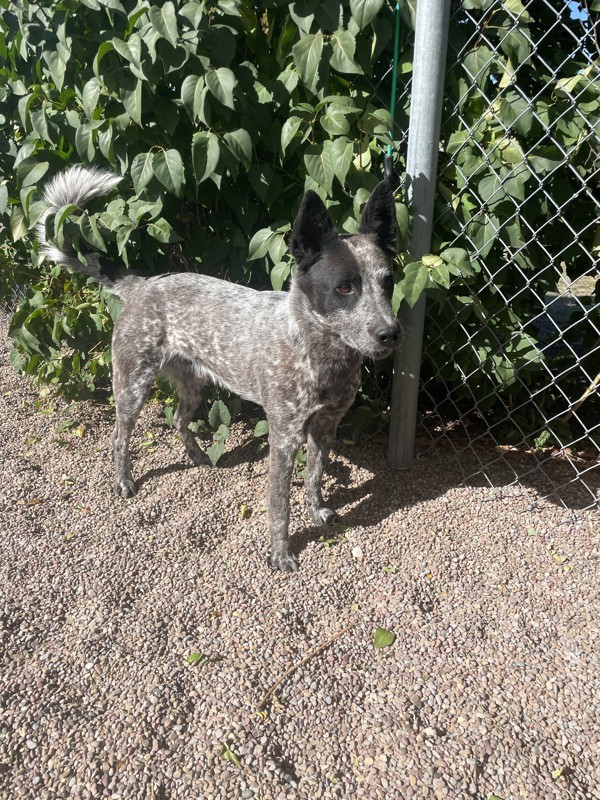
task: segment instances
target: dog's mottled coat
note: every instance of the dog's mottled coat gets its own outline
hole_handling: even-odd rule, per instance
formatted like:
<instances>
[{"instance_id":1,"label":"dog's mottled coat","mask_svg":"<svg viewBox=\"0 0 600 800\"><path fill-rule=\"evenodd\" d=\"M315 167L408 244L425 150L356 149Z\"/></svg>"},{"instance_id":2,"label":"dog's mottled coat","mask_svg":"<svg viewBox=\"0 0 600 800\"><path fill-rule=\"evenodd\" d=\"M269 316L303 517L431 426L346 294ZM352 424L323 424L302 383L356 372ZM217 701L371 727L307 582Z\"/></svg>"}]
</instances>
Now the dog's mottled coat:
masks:
<instances>
[{"instance_id":1,"label":"dog's mottled coat","mask_svg":"<svg viewBox=\"0 0 600 800\"><path fill-rule=\"evenodd\" d=\"M124 301L124 309L115 326L112 352L116 423L114 434L115 492L125 498L136 493L129 454L129 442L133 427L157 373L174 381L180 397L174 423L190 458L199 465L208 461L188 427L206 384L213 381L264 407L269 424L270 451L268 520L272 565L287 572L297 570L297 561L289 545L289 493L295 455L301 443L307 442L308 470L306 485L308 513L316 525L335 521L335 513L322 501L321 486L323 469L340 419L352 403L360 383L360 367L363 356L379 358L389 354L399 341L399 326L391 310L392 264L396 246L395 208L391 191L385 180L376 186L364 210L359 235L339 236L320 197L310 190L305 196L288 241L298 269L287 292L258 291L208 276L189 273L142 278L92 252L83 265L72 251L58 249L46 241L45 218L69 202L83 207L87 201L112 189L121 180L112 174L93 168L75 167L56 176L45 189L45 199L51 204L38 229L45 254L63 265L95 277Z\"/></svg>"}]
</instances>

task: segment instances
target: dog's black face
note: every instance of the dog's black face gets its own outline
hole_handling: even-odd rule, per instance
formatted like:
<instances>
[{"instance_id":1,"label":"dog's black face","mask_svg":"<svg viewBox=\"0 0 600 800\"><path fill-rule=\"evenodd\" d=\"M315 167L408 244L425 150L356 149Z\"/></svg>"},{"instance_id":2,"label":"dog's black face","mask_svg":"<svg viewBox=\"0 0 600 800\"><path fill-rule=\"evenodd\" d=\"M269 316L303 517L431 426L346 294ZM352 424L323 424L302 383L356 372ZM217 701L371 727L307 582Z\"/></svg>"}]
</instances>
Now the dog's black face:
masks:
<instances>
[{"instance_id":1,"label":"dog's black face","mask_svg":"<svg viewBox=\"0 0 600 800\"><path fill-rule=\"evenodd\" d=\"M358 234L353 236L339 236L333 227L327 210L318 196L313 192L307 193L293 228L289 246L298 266L295 285L306 297L311 310L328 330L335 333L350 348L373 358L385 357L399 343L400 335L398 323L392 312L390 303L393 290L392 262L396 249L396 230L393 198L387 182L382 182L375 189L365 208Z\"/></svg>"}]
</instances>

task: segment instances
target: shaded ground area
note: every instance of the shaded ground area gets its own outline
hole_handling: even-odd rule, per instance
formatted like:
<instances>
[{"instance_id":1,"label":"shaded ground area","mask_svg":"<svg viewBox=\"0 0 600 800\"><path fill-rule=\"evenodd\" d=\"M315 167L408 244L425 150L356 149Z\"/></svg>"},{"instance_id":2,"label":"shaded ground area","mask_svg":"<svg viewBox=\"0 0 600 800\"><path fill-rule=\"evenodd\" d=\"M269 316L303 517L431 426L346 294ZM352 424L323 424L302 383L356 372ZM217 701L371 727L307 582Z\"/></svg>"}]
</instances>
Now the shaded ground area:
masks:
<instances>
[{"instance_id":1,"label":"shaded ground area","mask_svg":"<svg viewBox=\"0 0 600 800\"><path fill-rule=\"evenodd\" d=\"M267 459L243 424L238 426L218 469L191 468L157 406L146 406L136 429L133 457L141 488L135 500L121 501L111 496L111 408L84 403L69 407L54 401L52 414L35 411L36 394L10 369L4 334L0 364L1 511L0 560L0 796L14 798L407 798L600 799L599 512L579 509L576 486L563 505L539 498L546 490L531 472L524 487L505 486L501 463L495 487L458 484L458 469L442 449L427 451L408 472L389 472L382 444L336 445L327 491L348 529L314 528L304 519L302 480L293 482L292 539L301 561L300 573L285 576L268 568L265 512ZM395 643L381 650L373 646L377 627L395 633ZM57 434L66 419L74 423Z\"/></svg>"}]
</instances>

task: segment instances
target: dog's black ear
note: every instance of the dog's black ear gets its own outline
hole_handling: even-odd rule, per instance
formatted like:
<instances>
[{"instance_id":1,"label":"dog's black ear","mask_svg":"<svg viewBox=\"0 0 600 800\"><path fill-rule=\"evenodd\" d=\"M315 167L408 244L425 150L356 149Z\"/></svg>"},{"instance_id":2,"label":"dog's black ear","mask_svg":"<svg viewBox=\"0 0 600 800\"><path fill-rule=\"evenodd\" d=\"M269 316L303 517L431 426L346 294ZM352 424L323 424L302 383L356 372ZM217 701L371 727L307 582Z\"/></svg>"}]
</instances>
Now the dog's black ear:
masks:
<instances>
[{"instance_id":1,"label":"dog's black ear","mask_svg":"<svg viewBox=\"0 0 600 800\"><path fill-rule=\"evenodd\" d=\"M289 236L288 241L289 248L299 268L308 269L317 259L326 244L337 236L337 235L326 207L316 191L308 190L305 195Z\"/></svg>"},{"instance_id":2,"label":"dog's black ear","mask_svg":"<svg viewBox=\"0 0 600 800\"><path fill-rule=\"evenodd\" d=\"M360 234L374 234L380 247L385 251L391 254L395 254L397 250L397 240L396 219L394 199L389 182L385 179L376 185L364 209L359 230Z\"/></svg>"}]
</instances>

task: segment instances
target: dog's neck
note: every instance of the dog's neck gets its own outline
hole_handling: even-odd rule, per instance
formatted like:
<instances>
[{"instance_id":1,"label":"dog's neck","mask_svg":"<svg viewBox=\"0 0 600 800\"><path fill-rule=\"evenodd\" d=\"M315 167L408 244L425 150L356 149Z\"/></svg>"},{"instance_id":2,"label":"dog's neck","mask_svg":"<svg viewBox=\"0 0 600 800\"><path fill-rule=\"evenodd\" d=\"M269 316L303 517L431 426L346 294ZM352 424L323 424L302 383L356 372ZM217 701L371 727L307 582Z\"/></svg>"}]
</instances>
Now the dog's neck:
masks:
<instances>
[{"instance_id":1,"label":"dog's neck","mask_svg":"<svg viewBox=\"0 0 600 800\"><path fill-rule=\"evenodd\" d=\"M362 355L348 345L342 340L334 327L330 325L327 319L315 311L305 294L292 279L288 295L287 337L297 354L318 366L318 372L344 372L357 370L362 361Z\"/></svg>"}]
</instances>

